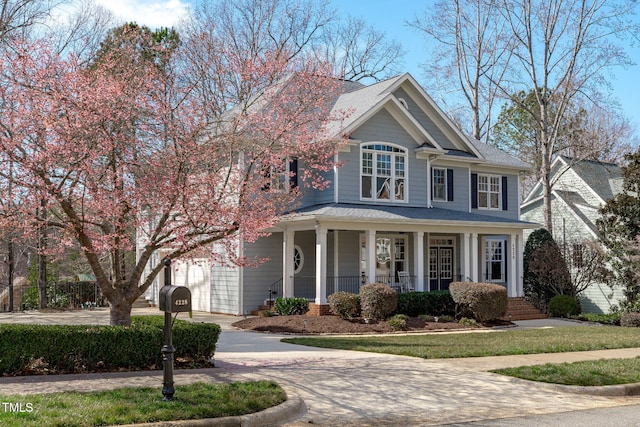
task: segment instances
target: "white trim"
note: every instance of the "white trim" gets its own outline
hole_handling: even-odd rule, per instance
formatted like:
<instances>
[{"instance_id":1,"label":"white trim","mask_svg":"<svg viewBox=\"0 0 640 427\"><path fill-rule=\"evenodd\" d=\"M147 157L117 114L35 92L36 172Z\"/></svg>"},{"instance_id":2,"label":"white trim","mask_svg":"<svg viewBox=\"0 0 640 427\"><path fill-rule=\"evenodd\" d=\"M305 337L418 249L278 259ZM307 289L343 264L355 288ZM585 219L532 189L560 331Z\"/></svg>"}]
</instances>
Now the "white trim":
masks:
<instances>
[{"instance_id":1,"label":"white trim","mask_svg":"<svg viewBox=\"0 0 640 427\"><path fill-rule=\"evenodd\" d=\"M283 284L282 295L285 297L293 297L294 292L293 287L293 276L295 274L292 261L294 256L295 240L295 231L291 230L285 228L283 232Z\"/></svg>"},{"instance_id":2,"label":"white trim","mask_svg":"<svg viewBox=\"0 0 640 427\"><path fill-rule=\"evenodd\" d=\"M431 181L432 200L435 202L448 202L448 188L447 167L440 167L432 166L430 174L432 183ZM434 176L436 170L444 172L443 179L444 177L444 190L442 199L435 199L435 192L433 191L435 183Z\"/></svg>"},{"instance_id":3,"label":"white trim","mask_svg":"<svg viewBox=\"0 0 640 427\"><path fill-rule=\"evenodd\" d=\"M479 210L498 211L502 210L502 200L503 196L502 179L501 175L481 173L477 173L477 209ZM487 177L487 192L486 190L487 198L487 207L480 206L480 177ZM493 178L498 178L498 186L499 188L497 193L498 199L498 203L497 207L491 207L491 200L490 195L496 193L491 191L492 182L491 182Z\"/></svg>"},{"instance_id":4,"label":"white trim","mask_svg":"<svg viewBox=\"0 0 640 427\"><path fill-rule=\"evenodd\" d=\"M404 204L408 203L409 193L409 157L407 148L398 144L380 141L370 141L359 144L359 170L358 177L359 201L365 201L385 203L400 203ZM388 188L389 198L387 199L377 197L377 161L378 157L383 155L390 156L389 186L394 188ZM363 157L364 153L371 153L371 175L363 174ZM371 198L363 197L363 176L371 177ZM403 199L395 199L396 180L403 179ZM403 177L397 176L396 163L397 158L403 158ZM363 148L368 146L378 146L389 147L397 151L384 151L373 148L373 149Z\"/></svg>"},{"instance_id":5,"label":"white trim","mask_svg":"<svg viewBox=\"0 0 640 427\"><path fill-rule=\"evenodd\" d=\"M414 265L414 271L416 279L416 291L424 291L424 264L422 261L424 258L424 231L413 232L414 246L414 255L413 259Z\"/></svg>"},{"instance_id":6,"label":"white trim","mask_svg":"<svg viewBox=\"0 0 640 427\"><path fill-rule=\"evenodd\" d=\"M300 246L298 245L294 245L293 258L292 256L293 261L292 263L294 268L293 272L294 274L298 274L302 269L304 265L304 254ZM300 262L298 267L296 269L295 264L295 252L297 251L300 257Z\"/></svg>"},{"instance_id":7,"label":"white trim","mask_svg":"<svg viewBox=\"0 0 640 427\"><path fill-rule=\"evenodd\" d=\"M507 284L509 282L507 277L505 269L507 261L508 241L507 236L483 236L481 240L482 248L482 254L481 258L482 266L482 281L490 283L503 283ZM488 277L489 272L488 265L490 261L487 257L487 251L490 242L496 242L500 243L500 253L501 257L500 261L501 267L501 280L495 280ZM495 262L492 259L491 262Z\"/></svg>"},{"instance_id":8,"label":"white trim","mask_svg":"<svg viewBox=\"0 0 640 427\"><path fill-rule=\"evenodd\" d=\"M327 254L327 229L319 225L316 228L316 258L315 263L316 277L316 292L315 303L319 305L327 303L326 294L326 276Z\"/></svg>"}]
</instances>

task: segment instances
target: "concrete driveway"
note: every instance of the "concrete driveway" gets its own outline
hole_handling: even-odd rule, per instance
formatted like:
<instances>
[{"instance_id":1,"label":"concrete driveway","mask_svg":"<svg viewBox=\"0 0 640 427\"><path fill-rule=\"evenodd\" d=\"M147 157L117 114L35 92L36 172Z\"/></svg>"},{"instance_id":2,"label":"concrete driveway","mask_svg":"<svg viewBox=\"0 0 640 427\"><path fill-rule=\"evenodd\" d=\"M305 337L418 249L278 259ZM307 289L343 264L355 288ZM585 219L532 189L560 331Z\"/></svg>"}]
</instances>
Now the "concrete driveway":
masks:
<instances>
[{"instance_id":1,"label":"concrete driveway","mask_svg":"<svg viewBox=\"0 0 640 427\"><path fill-rule=\"evenodd\" d=\"M542 363L555 360L567 361L606 357L634 357L640 355L640 349L628 349L621 352L602 352L595 355L585 352L554 355L513 356L490 358L425 360L409 357L313 348L281 343L280 336L226 329L221 337L216 355L216 365L236 378L273 380L299 395L307 405L308 412L301 418L285 425L298 426L313 424L327 426L424 426L532 415L636 404L640 403L636 397L611 397L584 395L486 372L486 370L508 365L513 366ZM553 328L571 324L555 322ZM520 327L531 327L525 323Z\"/></svg>"},{"instance_id":2,"label":"concrete driveway","mask_svg":"<svg viewBox=\"0 0 640 427\"><path fill-rule=\"evenodd\" d=\"M312 424L326 426L422 426L463 423L478 420L495 420L503 418L640 404L639 398L620 396L611 397L577 394L566 389L517 380L485 372L496 367L579 360L606 357L634 357L640 355L640 349L486 358L424 360L409 357L315 348L280 343L283 336L235 330L229 325L239 318L195 312L193 320L217 323L224 327L216 353L216 369L183 371L176 375L176 384L194 381L236 381L262 379L273 380L304 400L308 410L301 418L282 423L288 427ZM127 385L156 386L160 384L161 372L155 371L146 373L127 373L40 377L0 378L0 393L44 391L49 386L57 389L86 390ZM70 313L0 313L0 323L91 324L108 324L108 310L90 310ZM562 327L571 323L553 321L546 324L522 323L520 327ZM158 314L157 309L136 310L134 314Z\"/></svg>"}]
</instances>

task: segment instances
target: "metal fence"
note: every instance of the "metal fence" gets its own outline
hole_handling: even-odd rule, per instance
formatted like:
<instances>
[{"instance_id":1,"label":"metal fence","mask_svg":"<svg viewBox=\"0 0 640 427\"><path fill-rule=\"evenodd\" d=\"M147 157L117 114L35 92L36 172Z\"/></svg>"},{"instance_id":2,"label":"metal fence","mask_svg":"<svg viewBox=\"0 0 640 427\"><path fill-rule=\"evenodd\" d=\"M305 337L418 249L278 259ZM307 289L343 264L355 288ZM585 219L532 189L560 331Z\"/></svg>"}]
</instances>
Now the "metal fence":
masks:
<instances>
[{"instance_id":1,"label":"metal fence","mask_svg":"<svg viewBox=\"0 0 640 427\"><path fill-rule=\"evenodd\" d=\"M45 294L48 308L70 309L76 309L102 307L108 306L108 302L102 294L101 290L96 282L57 282L47 284ZM22 311L38 308L38 289L34 286L29 287L25 286L14 286L13 299L13 311ZM0 310L4 312L9 311L9 288L7 284L0 284Z\"/></svg>"}]
</instances>

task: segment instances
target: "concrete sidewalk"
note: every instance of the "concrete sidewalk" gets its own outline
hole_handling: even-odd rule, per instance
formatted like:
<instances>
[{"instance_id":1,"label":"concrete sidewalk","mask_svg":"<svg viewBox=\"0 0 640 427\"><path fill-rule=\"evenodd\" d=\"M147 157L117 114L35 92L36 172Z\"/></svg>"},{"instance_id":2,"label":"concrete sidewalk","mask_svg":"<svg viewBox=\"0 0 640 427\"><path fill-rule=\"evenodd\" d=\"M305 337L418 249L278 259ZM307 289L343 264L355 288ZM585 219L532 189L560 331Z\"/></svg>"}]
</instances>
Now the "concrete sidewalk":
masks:
<instances>
[{"instance_id":1,"label":"concrete sidewalk","mask_svg":"<svg viewBox=\"0 0 640 427\"><path fill-rule=\"evenodd\" d=\"M307 411L300 417L301 406L282 408L277 415L281 421L300 416L297 420L289 422L288 426L302 426L310 423L335 426L340 425L435 425L585 409L638 404L637 398L627 396L628 391L618 391L616 396L600 394L593 388L587 397L573 389L522 381L486 372L501 367L608 358L639 357L640 349L606 350L602 351L462 359L425 360L409 357L305 347L280 342L282 336L236 330L231 325L238 317L196 313L192 320L217 323L223 328L215 358L216 369L176 371L175 385L201 381L219 382L270 379L283 386L294 402L305 402ZM147 372L0 378L0 394L12 394L70 390L96 390L127 386L162 386L162 371ZM0 323L43 323L108 324L108 311L89 310L81 312L0 314ZM574 326L573 322L551 319L543 321L516 322L518 328ZM158 314L158 309L137 309L134 314ZM247 421L245 425L265 425L266 420L254 420L257 424Z\"/></svg>"}]
</instances>

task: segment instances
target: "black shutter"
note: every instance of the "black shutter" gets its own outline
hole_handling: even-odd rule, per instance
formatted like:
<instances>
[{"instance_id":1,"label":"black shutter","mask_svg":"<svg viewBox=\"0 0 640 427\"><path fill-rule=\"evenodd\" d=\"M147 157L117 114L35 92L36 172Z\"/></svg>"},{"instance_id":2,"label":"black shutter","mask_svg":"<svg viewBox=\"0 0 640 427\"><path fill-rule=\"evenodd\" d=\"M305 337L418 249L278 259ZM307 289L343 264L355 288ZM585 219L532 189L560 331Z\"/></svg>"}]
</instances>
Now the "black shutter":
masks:
<instances>
[{"instance_id":1,"label":"black shutter","mask_svg":"<svg viewBox=\"0 0 640 427\"><path fill-rule=\"evenodd\" d=\"M271 169L268 165L263 172L263 175L265 179L265 183L262 187L262 191L269 191L270 189L270 171Z\"/></svg>"},{"instance_id":2,"label":"black shutter","mask_svg":"<svg viewBox=\"0 0 640 427\"><path fill-rule=\"evenodd\" d=\"M453 178L453 170L451 169L447 169L447 200L449 201L453 201L454 199Z\"/></svg>"},{"instance_id":3,"label":"black shutter","mask_svg":"<svg viewBox=\"0 0 640 427\"><path fill-rule=\"evenodd\" d=\"M289 168L290 176L289 181L291 189L292 188L296 188L298 185L298 160L296 159L292 159L289 163Z\"/></svg>"},{"instance_id":4,"label":"black shutter","mask_svg":"<svg viewBox=\"0 0 640 427\"><path fill-rule=\"evenodd\" d=\"M472 172L471 177L471 206L474 210L478 208L478 175Z\"/></svg>"},{"instance_id":5,"label":"black shutter","mask_svg":"<svg viewBox=\"0 0 640 427\"><path fill-rule=\"evenodd\" d=\"M504 211L508 210L508 200L507 181L507 177L503 175L502 180L502 190L501 188L502 194L502 210Z\"/></svg>"}]
</instances>

